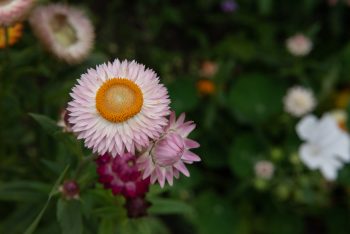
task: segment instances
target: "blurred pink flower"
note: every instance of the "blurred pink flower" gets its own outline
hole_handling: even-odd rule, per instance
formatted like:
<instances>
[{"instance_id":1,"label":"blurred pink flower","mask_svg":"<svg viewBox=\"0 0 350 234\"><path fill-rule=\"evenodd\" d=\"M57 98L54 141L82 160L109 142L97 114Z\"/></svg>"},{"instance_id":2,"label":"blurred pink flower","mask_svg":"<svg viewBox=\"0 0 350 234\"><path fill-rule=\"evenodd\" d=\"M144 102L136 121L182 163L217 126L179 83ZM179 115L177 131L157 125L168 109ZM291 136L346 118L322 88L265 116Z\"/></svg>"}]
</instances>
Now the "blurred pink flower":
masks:
<instances>
[{"instance_id":1,"label":"blurred pink flower","mask_svg":"<svg viewBox=\"0 0 350 234\"><path fill-rule=\"evenodd\" d=\"M136 157L129 153L128 153L115 157L113 157L107 154L101 156L96 160L97 168L97 172L99 176L99 182L103 184L106 189L111 189L113 194L116 195L120 194L128 198L133 198L138 196L142 196L148 191L149 185L149 179L142 179L141 174L138 169L136 165Z\"/></svg>"},{"instance_id":2,"label":"blurred pink flower","mask_svg":"<svg viewBox=\"0 0 350 234\"><path fill-rule=\"evenodd\" d=\"M274 169L274 165L269 161L265 160L261 160L256 163L254 167L255 173L256 176L263 179L271 179L272 175L273 177Z\"/></svg>"},{"instance_id":3,"label":"blurred pink flower","mask_svg":"<svg viewBox=\"0 0 350 234\"><path fill-rule=\"evenodd\" d=\"M168 94L167 90L163 85L159 83L159 78L153 70L145 68L145 66L134 62L116 60L112 63L102 64L93 69L89 69L77 82L71 93L72 101L68 103L67 109L70 113L69 121L72 125L72 130L78 135L78 139L84 139L86 147L91 149L101 155L109 153L113 156L126 152L135 153L136 149L140 151L144 148L149 146L150 140L156 139L164 132L164 128L168 123L166 116L170 114Z\"/></svg>"},{"instance_id":4,"label":"blurred pink flower","mask_svg":"<svg viewBox=\"0 0 350 234\"><path fill-rule=\"evenodd\" d=\"M201 65L200 74L201 76L207 78L211 78L217 73L218 67L217 63L216 63L212 61L206 60L207 61L203 61Z\"/></svg>"},{"instance_id":5,"label":"blurred pink flower","mask_svg":"<svg viewBox=\"0 0 350 234\"><path fill-rule=\"evenodd\" d=\"M163 136L152 144L148 148L139 158L137 162L143 174L143 178L147 178L150 177L152 183L158 181L161 187L163 187L166 179L171 186L173 183L173 177L178 178L181 171L186 177L190 175L184 163L191 164L200 160L199 156L191 152L190 149L200 147L197 142L187 138L188 134L195 128L195 124L192 121L184 122L185 114L182 114L176 121L174 112L170 116L169 124L166 128Z\"/></svg>"},{"instance_id":6,"label":"blurred pink flower","mask_svg":"<svg viewBox=\"0 0 350 234\"><path fill-rule=\"evenodd\" d=\"M287 39L286 44L286 46L288 50L292 55L297 56L304 56L308 54L309 54L312 49L313 45L312 41L307 37L303 34L299 33Z\"/></svg>"},{"instance_id":7,"label":"blurred pink flower","mask_svg":"<svg viewBox=\"0 0 350 234\"><path fill-rule=\"evenodd\" d=\"M9 26L20 21L24 19L29 11L32 7L34 3L34 0L4 0L0 1L0 26Z\"/></svg>"},{"instance_id":8,"label":"blurred pink flower","mask_svg":"<svg viewBox=\"0 0 350 234\"><path fill-rule=\"evenodd\" d=\"M32 13L29 20L34 32L48 50L59 59L71 64L80 63L88 57L93 46L95 37L93 25L88 17L79 9L69 6L61 4L52 4L50 5L37 7Z\"/></svg>"}]
</instances>

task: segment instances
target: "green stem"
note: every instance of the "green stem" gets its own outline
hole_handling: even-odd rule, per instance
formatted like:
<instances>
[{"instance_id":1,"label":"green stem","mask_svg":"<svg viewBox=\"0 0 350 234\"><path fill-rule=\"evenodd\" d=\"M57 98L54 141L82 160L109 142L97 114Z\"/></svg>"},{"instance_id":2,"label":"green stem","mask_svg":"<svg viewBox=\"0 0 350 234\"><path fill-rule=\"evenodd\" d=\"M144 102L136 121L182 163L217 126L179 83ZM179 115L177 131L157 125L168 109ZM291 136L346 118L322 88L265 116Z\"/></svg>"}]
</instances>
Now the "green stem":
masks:
<instances>
[{"instance_id":1,"label":"green stem","mask_svg":"<svg viewBox=\"0 0 350 234\"><path fill-rule=\"evenodd\" d=\"M92 161L98 158L98 155L94 154L91 155L84 158L80 161L75 174L74 178L76 181L79 177L84 168Z\"/></svg>"}]
</instances>

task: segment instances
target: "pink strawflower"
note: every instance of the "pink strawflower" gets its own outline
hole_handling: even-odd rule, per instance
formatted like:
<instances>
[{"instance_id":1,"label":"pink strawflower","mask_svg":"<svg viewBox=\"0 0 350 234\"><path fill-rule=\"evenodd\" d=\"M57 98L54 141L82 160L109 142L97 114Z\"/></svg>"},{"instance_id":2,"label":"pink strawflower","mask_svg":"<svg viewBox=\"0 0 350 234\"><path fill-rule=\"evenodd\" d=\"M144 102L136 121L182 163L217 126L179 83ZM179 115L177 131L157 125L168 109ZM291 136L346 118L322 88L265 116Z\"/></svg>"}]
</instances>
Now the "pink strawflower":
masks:
<instances>
[{"instance_id":1,"label":"pink strawflower","mask_svg":"<svg viewBox=\"0 0 350 234\"><path fill-rule=\"evenodd\" d=\"M9 26L23 20L26 16L29 11L32 7L34 3L34 0L4 0L0 1L0 26Z\"/></svg>"},{"instance_id":2,"label":"pink strawflower","mask_svg":"<svg viewBox=\"0 0 350 234\"><path fill-rule=\"evenodd\" d=\"M80 78L70 94L73 99L69 104L67 109L70 113L69 121L72 125L73 132L77 133L79 139L84 139L86 147L91 148L100 155L109 152L112 156L121 155L125 152L135 153L135 149L140 150L149 146L150 140L158 138L164 131L164 127L168 122L166 116L170 114L168 94L167 90L163 85L159 83L159 78L153 70L148 69L134 61L130 62L126 60L122 62L115 60L114 62L100 65L94 69L90 69L84 74Z\"/></svg>"},{"instance_id":3,"label":"pink strawflower","mask_svg":"<svg viewBox=\"0 0 350 234\"><path fill-rule=\"evenodd\" d=\"M35 34L41 41L47 50L49 51L59 59L71 64L79 63L86 59L90 53L93 47L95 35L93 26L89 18L80 9L62 4L49 4L51 5L37 7L32 13L29 20Z\"/></svg>"},{"instance_id":4,"label":"pink strawflower","mask_svg":"<svg viewBox=\"0 0 350 234\"><path fill-rule=\"evenodd\" d=\"M142 179L141 174L138 169L136 165L136 157L129 153L116 157L113 157L107 154L101 156L96 160L97 166L97 172L99 176L99 182L103 184L106 189L111 189L113 194L116 195L120 194L128 198L134 198L132 197L142 196L148 191L149 185L149 179Z\"/></svg>"},{"instance_id":5,"label":"pink strawflower","mask_svg":"<svg viewBox=\"0 0 350 234\"><path fill-rule=\"evenodd\" d=\"M138 158L138 165L143 174L143 178L147 178L150 177L152 183L158 181L161 187L163 187L166 179L171 186L173 183L173 177L178 178L180 173L179 172L183 173L186 177L190 175L184 163L191 164L200 160L199 156L191 152L190 149L200 147L197 142L187 138L189 134L195 127L193 121L184 122L185 114L180 115L180 116L176 122L175 113L171 113L169 123L165 129L165 133L161 137L148 147L148 149Z\"/></svg>"}]
</instances>

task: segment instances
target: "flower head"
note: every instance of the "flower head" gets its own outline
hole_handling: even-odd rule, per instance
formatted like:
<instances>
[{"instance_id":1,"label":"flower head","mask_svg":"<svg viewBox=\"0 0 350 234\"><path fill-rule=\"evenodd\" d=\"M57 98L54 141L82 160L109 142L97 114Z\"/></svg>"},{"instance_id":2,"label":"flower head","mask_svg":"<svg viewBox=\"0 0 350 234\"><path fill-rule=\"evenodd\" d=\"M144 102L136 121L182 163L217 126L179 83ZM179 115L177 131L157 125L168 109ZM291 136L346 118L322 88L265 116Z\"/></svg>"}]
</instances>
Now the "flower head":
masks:
<instances>
[{"instance_id":1,"label":"flower head","mask_svg":"<svg viewBox=\"0 0 350 234\"><path fill-rule=\"evenodd\" d=\"M309 54L312 49L313 45L312 41L307 37L304 35L299 33L287 39L286 44L286 46L288 50L292 55L297 56L304 56L308 54Z\"/></svg>"},{"instance_id":2,"label":"flower head","mask_svg":"<svg viewBox=\"0 0 350 234\"><path fill-rule=\"evenodd\" d=\"M0 26L9 26L14 24L24 19L27 14L32 7L34 3L34 0L4 0L0 1Z\"/></svg>"},{"instance_id":3,"label":"flower head","mask_svg":"<svg viewBox=\"0 0 350 234\"><path fill-rule=\"evenodd\" d=\"M306 142L301 145L299 149L299 152L301 160L305 165L311 169L320 169L321 172L326 179L331 180L336 179L338 170L343 166L344 162L350 162L350 139L348 134L340 129L335 119L328 114L325 114L319 121L314 115L309 115L303 118L296 126L296 130L299 137Z\"/></svg>"},{"instance_id":4,"label":"flower head","mask_svg":"<svg viewBox=\"0 0 350 234\"><path fill-rule=\"evenodd\" d=\"M122 194L124 196L128 198L134 198L132 197L142 196L148 191L149 183L149 179L142 179L141 174L138 169L136 165L136 157L129 153L127 153L117 157L113 157L107 154L101 156L96 160L97 166L97 172L99 175L99 182L103 184L106 189L111 189L114 195Z\"/></svg>"},{"instance_id":5,"label":"flower head","mask_svg":"<svg viewBox=\"0 0 350 234\"><path fill-rule=\"evenodd\" d=\"M143 178L147 178L150 177L152 183L158 181L162 188L163 187L166 179L171 186L173 183L173 177L178 178L180 173L180 172L189 177L189 172L184 163L191 164L200 160L199 156L191 152L190 149L200 147L197 142L187 138L188 134L195 128L195 124L192 121L184 122L185 116L183 113L176 121L174 112L170 116L169 125L165 128L165 132L161 137L148 147L148 149L139 157L138 162L139 167L143 174Z\"/></svg>"},{"instance_id":6,"label":"flower head","mask_svg":"<svg viewBox=\"0 0 350 234\"><path fill-rule=\"evenodd\" d=\"M296 86L291 88L290 88L287 93L283 100L284 104L284 107L285 111L296 117L300 117L308 113L314 109L316 105L316 101L313 94L311 90L306 89L300 86Z\"/></svg>"},{"instance_id":7,"label":"flower head","mask_svg":"<svg viewBox=\"0 0 350 234\"><path fill-rule=\"evenodd\" d=\"M59 59L71 64L82 62L90 53L93 46L95 36L93 26L89 18L80 10L70 6L59 4L52 4L50 5L37 7L32 13L30 17L30 23L36 35L47 49Z\"/></svg>"},{"instance_id":8,"label":"flower head","mask_svg":"<svg viewBox=\"0 0 350 234\"><path fill-rule=\"evenodd\" d=\"M265 160L261 160L256 163L254 168L256 176L259 178L266 179L271 179L272 175L273 177L274 169L274 165L269 161Z\"/></svg>"},{"instance_id":9,"label":"flower head","mask_svg":"<svg viewBox=\"0 0 350 234\"><path fill-rule=\"evenodd\" d=\"M225 0L221 2L221 8L223 12L233 12L237 10L238 8L238 3L237 5L236 1L232 0Z\"/></svg>"},{"instance_id":10,"label":"flower head","mask_svg":"<svg viewBox=\"0 0 350 234\"><path fill-rule=\"evenodd\" d=\"M143 66L133 61L132 62L115 60L113 63L102 64L93 69L89 69L87 73L83 74L76 85L72 90L71 95L73 99L68 105L67 109L70 113L69 121L72 125L73 132L77 133L79 139L84 139L86 147L91 148L101 156L107 152L114 156L118 154L122 155L125 151L134 153L136 149L140 150L149 146L151 139L157 139L163 131L168 122L166 116L170 114L168 94L167 90L163 85L159 83L159 79L153 70L147 69Z\"/></svg>"},{"instance_id":11,"label":"flower head","mask_svg":"<svg viewBox=\"0 0 350 234\"><path fill-rule=\"evenodd\" d=\"M21 37L22 35L22 31L23 25L20 23L16 23L16 24L7 28L8 32L8 45L11 46L15 44ZM5 33L6 28L4 27L0 27L0 48L5 48L6 46L6 31Z\"/></svg>"}]
</instances>

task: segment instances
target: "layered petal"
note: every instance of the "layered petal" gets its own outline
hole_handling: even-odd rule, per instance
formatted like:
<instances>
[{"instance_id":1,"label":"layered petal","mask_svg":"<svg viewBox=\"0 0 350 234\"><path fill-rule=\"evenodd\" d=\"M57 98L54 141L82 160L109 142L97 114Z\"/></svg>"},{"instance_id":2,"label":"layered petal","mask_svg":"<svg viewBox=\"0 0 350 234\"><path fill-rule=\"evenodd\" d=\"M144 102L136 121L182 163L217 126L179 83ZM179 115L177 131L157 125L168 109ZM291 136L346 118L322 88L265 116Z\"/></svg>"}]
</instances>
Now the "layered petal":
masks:
<instances>
[{"instance_id":1,"label":"layered petal","mask_svg":"<svg viewBox=\"0 0 350 234\"><path fill-rule=\"evenodd\" d=\"M9 26L23 20L34 4L35 0L9 0L5 1L1 1L0 4L0 26Z\"/></svg>"}]
</instances>

